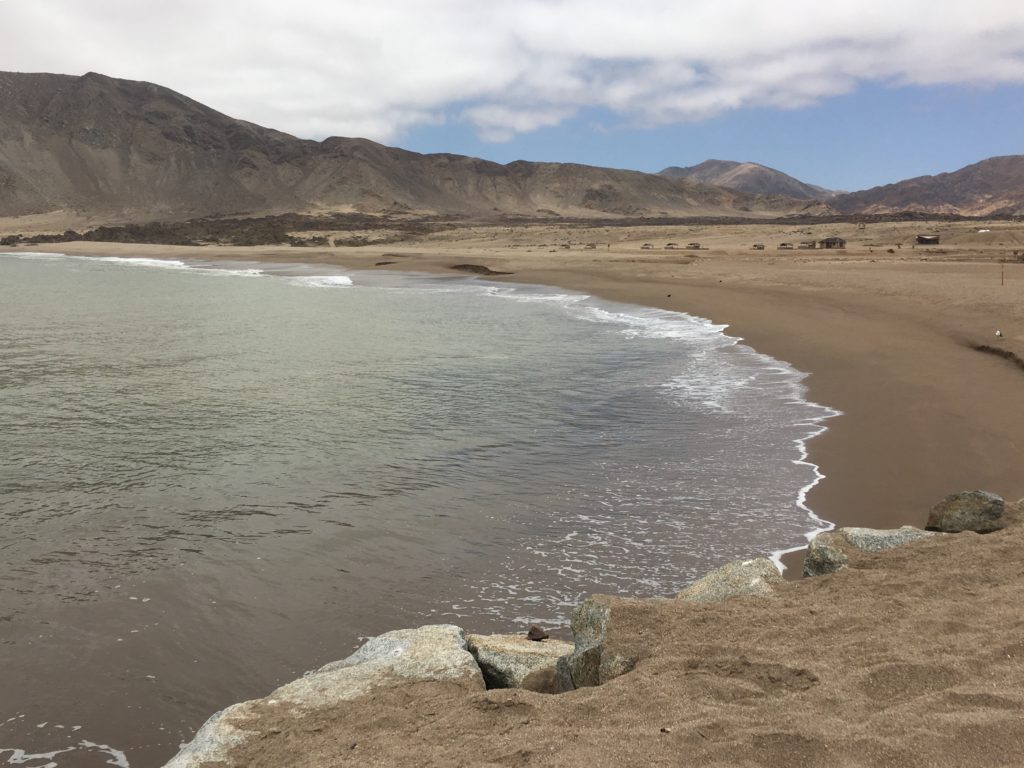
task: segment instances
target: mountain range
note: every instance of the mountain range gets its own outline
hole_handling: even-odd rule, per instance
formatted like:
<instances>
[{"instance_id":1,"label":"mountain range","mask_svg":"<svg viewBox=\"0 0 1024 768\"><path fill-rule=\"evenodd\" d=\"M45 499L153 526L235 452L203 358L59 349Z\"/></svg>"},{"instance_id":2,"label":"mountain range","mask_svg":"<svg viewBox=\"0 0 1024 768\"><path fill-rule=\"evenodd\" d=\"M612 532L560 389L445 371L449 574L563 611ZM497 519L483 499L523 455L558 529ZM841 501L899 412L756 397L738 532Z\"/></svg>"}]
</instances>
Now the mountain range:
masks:
<instances>
[{"instance_id":1,"label":"mountain range","mask_svg":"<svg viewBox=\"0 0 1024 768\"><path fill-rule=\"evenodd\" d=\"M695 166L685 167L674 166L662 170L659 175L671 178L684 178L752 194L780 195L802 200L827 200L841 193L805 183L780 171L756 163L715 160L707 160Z\"/></svg>"},{"instance_id":2,"label":"mountain range","mask_svg":"<svg viewBox=\"0 0 1024 768\"><path fill-rule=\"evenodd\" d=\"M0 217L71 210L116 221L175 220L212 216L246 216L288 212L408 212L482 216L500 214L591 217L626 216L706 216L779 217L912 211L988 215L1024 212L1024 156L993 158L951 174L919 178L853 194L840 194L808 184L759 164L712 160L690 168L670 167L658 174L572 164L517 161L506 165L454 154L420 154L357 138L302 139L230 117L162 86L90 73L80 77L50 74L0 73Z\"/></svg>"}]
</instances>

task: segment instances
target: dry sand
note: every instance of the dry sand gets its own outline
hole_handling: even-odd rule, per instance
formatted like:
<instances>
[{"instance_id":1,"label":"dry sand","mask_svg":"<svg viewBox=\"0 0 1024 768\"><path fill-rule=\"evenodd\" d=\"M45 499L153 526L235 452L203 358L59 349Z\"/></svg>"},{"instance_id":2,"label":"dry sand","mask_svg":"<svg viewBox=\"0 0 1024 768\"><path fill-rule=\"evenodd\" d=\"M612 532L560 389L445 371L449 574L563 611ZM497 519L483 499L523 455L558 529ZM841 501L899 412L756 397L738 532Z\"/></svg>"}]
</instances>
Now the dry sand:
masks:
<instances>
[{"instance_id":1,"label":"dry sand","mask_svg":"<svg viewBox=\"0 0 1024 768\"><path fill-rule=\"evenodd\" d=\"M427 683L391 689L309 717L282 712L263 738L232 755L232 768L358 766L557 766L585 768L636 766L718 766L734 768L839 768L846 767L1021 766L1024 757L1024 599L1021 589L1024 528L989 535L957 534L864 559L839 574L785 584L776 596L702 605L672 600L616 601L609 644L615 651L642 657L634 671L603 686L552 696L517 690L470 694L449 684Z\"/></svg>"},{"instance_id":2,"label":"dry sand","mask_svg":"<svg viewBox=\"0 0 1024 768\"><path fill-rule=\"evenodd\" d=\"M778 598L701 607L667 601L637 601L621 608L617 640L645 657L636 671L603 687L552 698L521 691L467 695L436 685L412 686L371 697L326 719L286 722L251 755L238 755L236 765L530 765L931 766L1024 764L1024 567L1021 563L1024 529L989 535L961 534L872 558L841 574L787 585ZM1013 251L1024 253L1024 227L1005 223L904 224L795 227L768 226L600 229L465 227L399 245L358 248L180 248L81 244L41 247L71 253L334 263L351 267L449 272L455 264L476 264L515 274L505 279L577 289L611 299L685 311L723 323L757 349L806 370L811 399L844 411L809 448L826 477L808 500L818 514L841 525L923 525L928 508L949 492L983 487L1014 500L1024 495L1024 368L1010 359L971 348L983 344L1024 359L1024 268ZM774 246L837 233L851 241L848 251L777 251ZM944 239L940 248L911 248L914 232L938 230ZM706 251L664 249L667 243L703 242ZM767 243L766 251L750 251L753 242Z\"/></svg>"}]
</instances>

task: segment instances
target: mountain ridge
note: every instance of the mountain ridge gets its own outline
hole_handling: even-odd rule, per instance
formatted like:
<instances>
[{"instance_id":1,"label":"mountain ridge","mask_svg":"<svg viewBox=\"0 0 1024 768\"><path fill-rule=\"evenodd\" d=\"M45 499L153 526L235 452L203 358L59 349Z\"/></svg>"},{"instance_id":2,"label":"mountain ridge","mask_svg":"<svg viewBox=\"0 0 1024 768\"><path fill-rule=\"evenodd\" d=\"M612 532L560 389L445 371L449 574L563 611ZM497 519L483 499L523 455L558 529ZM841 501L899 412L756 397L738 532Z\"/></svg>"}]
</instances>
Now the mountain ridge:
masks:
<instances>
[{"instance_id":1,"label":"mountain ridge","mask_svg":"<svg viewBox=\"0 0 1024 768\"><path fill-rule=\"evenodd\" d=\"M709 159L697 165L685 167L671 166L662 170L658 174L671 178L684 178L753 194L781 195L797 199L825 201L841 193L803 182L787 174L759 163Z\"/></svg>"},{"instance_id":2,"label":"mountain ridge","mask_svg":"<svg viewBox=\"0 0 1024 768\"><path fill-rule=\"evenodd\" d=\"M515 162L506 165L449 153L425 155L356 138L332 137L320 142L296 137L231 117L162 86L90 73L80 76L0 72L0 215L19 215L64 209L120 212L130 218L191 218L204 216L349 209L364 211L388 210L479 215L498 213L531 214L549 210L564 215L781 215L807 212L809 203L777 196L751 195L713 186L633 171L572 164Z\"/></svg>"},{"instance_id":3,"label":"mountain ridge","mask_svg":"<svg viewBox=\"0 0 1024 768\"><path fill-rule=\"evenodd\" d=\"M828 203L841 213L886 214L897 212L919 212L976 216L1011 216L1024 215L1024 155L1003 155L984 159L954 171L932 175L921 176L832 198Z\"/></svg>"},{"instance_id":4,"label":"mountain ridge","mask_svg":"<svg viewBox=\"0 0 1024 768\"><path fill-rule=\"evenodd\" d=\"M1024 213L1024 154L989 158L949 173L920 177L853 193L833 193L757 163L713 160L685 168L672 166L657 174L568 163L517 161L505 164L451 153L422 154L358 138L303 139L230 116L158 84L112 78L101 74L70 75L0 72L0 217L75 211L111 221L183 220L213 216L259 216L285 213L388 212L469 216L670 217L776 218L790 216L879 215L910 213L945 215L1019 215Z\"/></svg>"}]
</instances>

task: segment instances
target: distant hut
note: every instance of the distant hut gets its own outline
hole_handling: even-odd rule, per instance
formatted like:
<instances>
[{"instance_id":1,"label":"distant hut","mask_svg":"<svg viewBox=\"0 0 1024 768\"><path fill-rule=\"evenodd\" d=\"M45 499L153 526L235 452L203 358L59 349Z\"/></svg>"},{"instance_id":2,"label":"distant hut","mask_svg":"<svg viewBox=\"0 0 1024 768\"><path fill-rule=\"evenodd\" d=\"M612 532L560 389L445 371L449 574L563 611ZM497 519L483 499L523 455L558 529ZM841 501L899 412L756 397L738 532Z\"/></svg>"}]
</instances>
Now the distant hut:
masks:
<instances>
[{"instance_id":1,"label":"distant hut","mask_svg":"<svg viewBox=\"0 0 1024 768\"><path fill-rule=\"evenodd\" d=\"M754 250L765 250L765 244L757 243L752 246L753 251Z\"/></svg>"},{"instance_id":2,"label":"distant hut","mask_svg":"<svg viewBox=\"0 0 1024 768\"><path fill-rule=\"evenodd\" d=\"M808 241L801 241L797 249L815 249L817 246L817 241L810 240Z\"/></svg>"},{"instance_id":3,"label":"distant hut","mask_svg":"<svg viewBox=\"0 0 1024 768\"><path fill-rule=\"evenodd\" d=\"M918 245L939 245L940 241L940 235L927 235L920 234L915 238Z\"/></svg>"},{"instance_id":4,"label":"distant hut","mask_svg":"<svg viewBox=\"0 0 1024 768\"><path fill-rule=\"evenodd\" d=\"M649 250L654 249L654 245L650 243L644 243L641 247L641 249L645 250Z\"/></svg>"},{"instance_id":5,"label":"distant hut","mask_svg":"<svg viewBox=\"0 0 1024 768\"><path fill-rule=\"evenodd\" d=\"M781 250L790 250L794 249L794 243L784 242L779 244L778 249Z\"/></svg>"},{"instance_id":6,"label":"distant hut","mask_svg":"<svg viewBox=\"0 0 1024 768\"><path fill-rule=\"evenodd\" d=\"M825 249L846 249L846 240L836 236L831 236L824 239L819 242L819 247Z\"/></svg>"},{"instance_id":7,"label":"distant hut","mask_svg":"<svg viewBox=\"0 0 1024 768\"><path fill-rule=\"evenodd\" d=\"M697 242L692 242L687 244L686 249L693 250L701 250L701 243Z\"/></svg>"},{"instance_id":8,"label":"distant hut","mask_svg":"<svg viewBox=\"0 0 1024 768\"><path fill-rule=\"evenodd\" d=\"M669 249L670 250L674 249L678 249L678 244L674 242L670 242L665 245L665 249Z\"/></svg>"}]
</instances>

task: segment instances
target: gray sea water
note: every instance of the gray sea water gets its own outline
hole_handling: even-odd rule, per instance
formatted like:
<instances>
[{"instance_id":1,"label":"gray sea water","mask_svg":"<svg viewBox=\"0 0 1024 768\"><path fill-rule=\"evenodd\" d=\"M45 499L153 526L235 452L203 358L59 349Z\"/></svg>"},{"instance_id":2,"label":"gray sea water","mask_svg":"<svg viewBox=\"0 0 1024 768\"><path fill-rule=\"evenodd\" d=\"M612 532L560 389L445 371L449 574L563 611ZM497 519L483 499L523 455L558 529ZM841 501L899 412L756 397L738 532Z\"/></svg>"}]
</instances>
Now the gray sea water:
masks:
<instances>
[{"instance_id":1,"label":"gray sea water","mask_svg":"<svg viewBox=\"0 0 1024 768\"><path fill-rule=\"evenodd\" d=\"M576 600L588 592L666 596L725 561L801 546L808 532L827 526L802 505L805 491L820 478L803 447L833 412L805 401L800 372L748 348L706 321L675 313L609 303L579 294L469 279L265 264L212 264L0 253L0 726L0 766L159 766L211 713L348 654L361 638L399 627L451 621L482 631L512 631L532 621L563 627Z\"/></svg>"}]
</instances>

